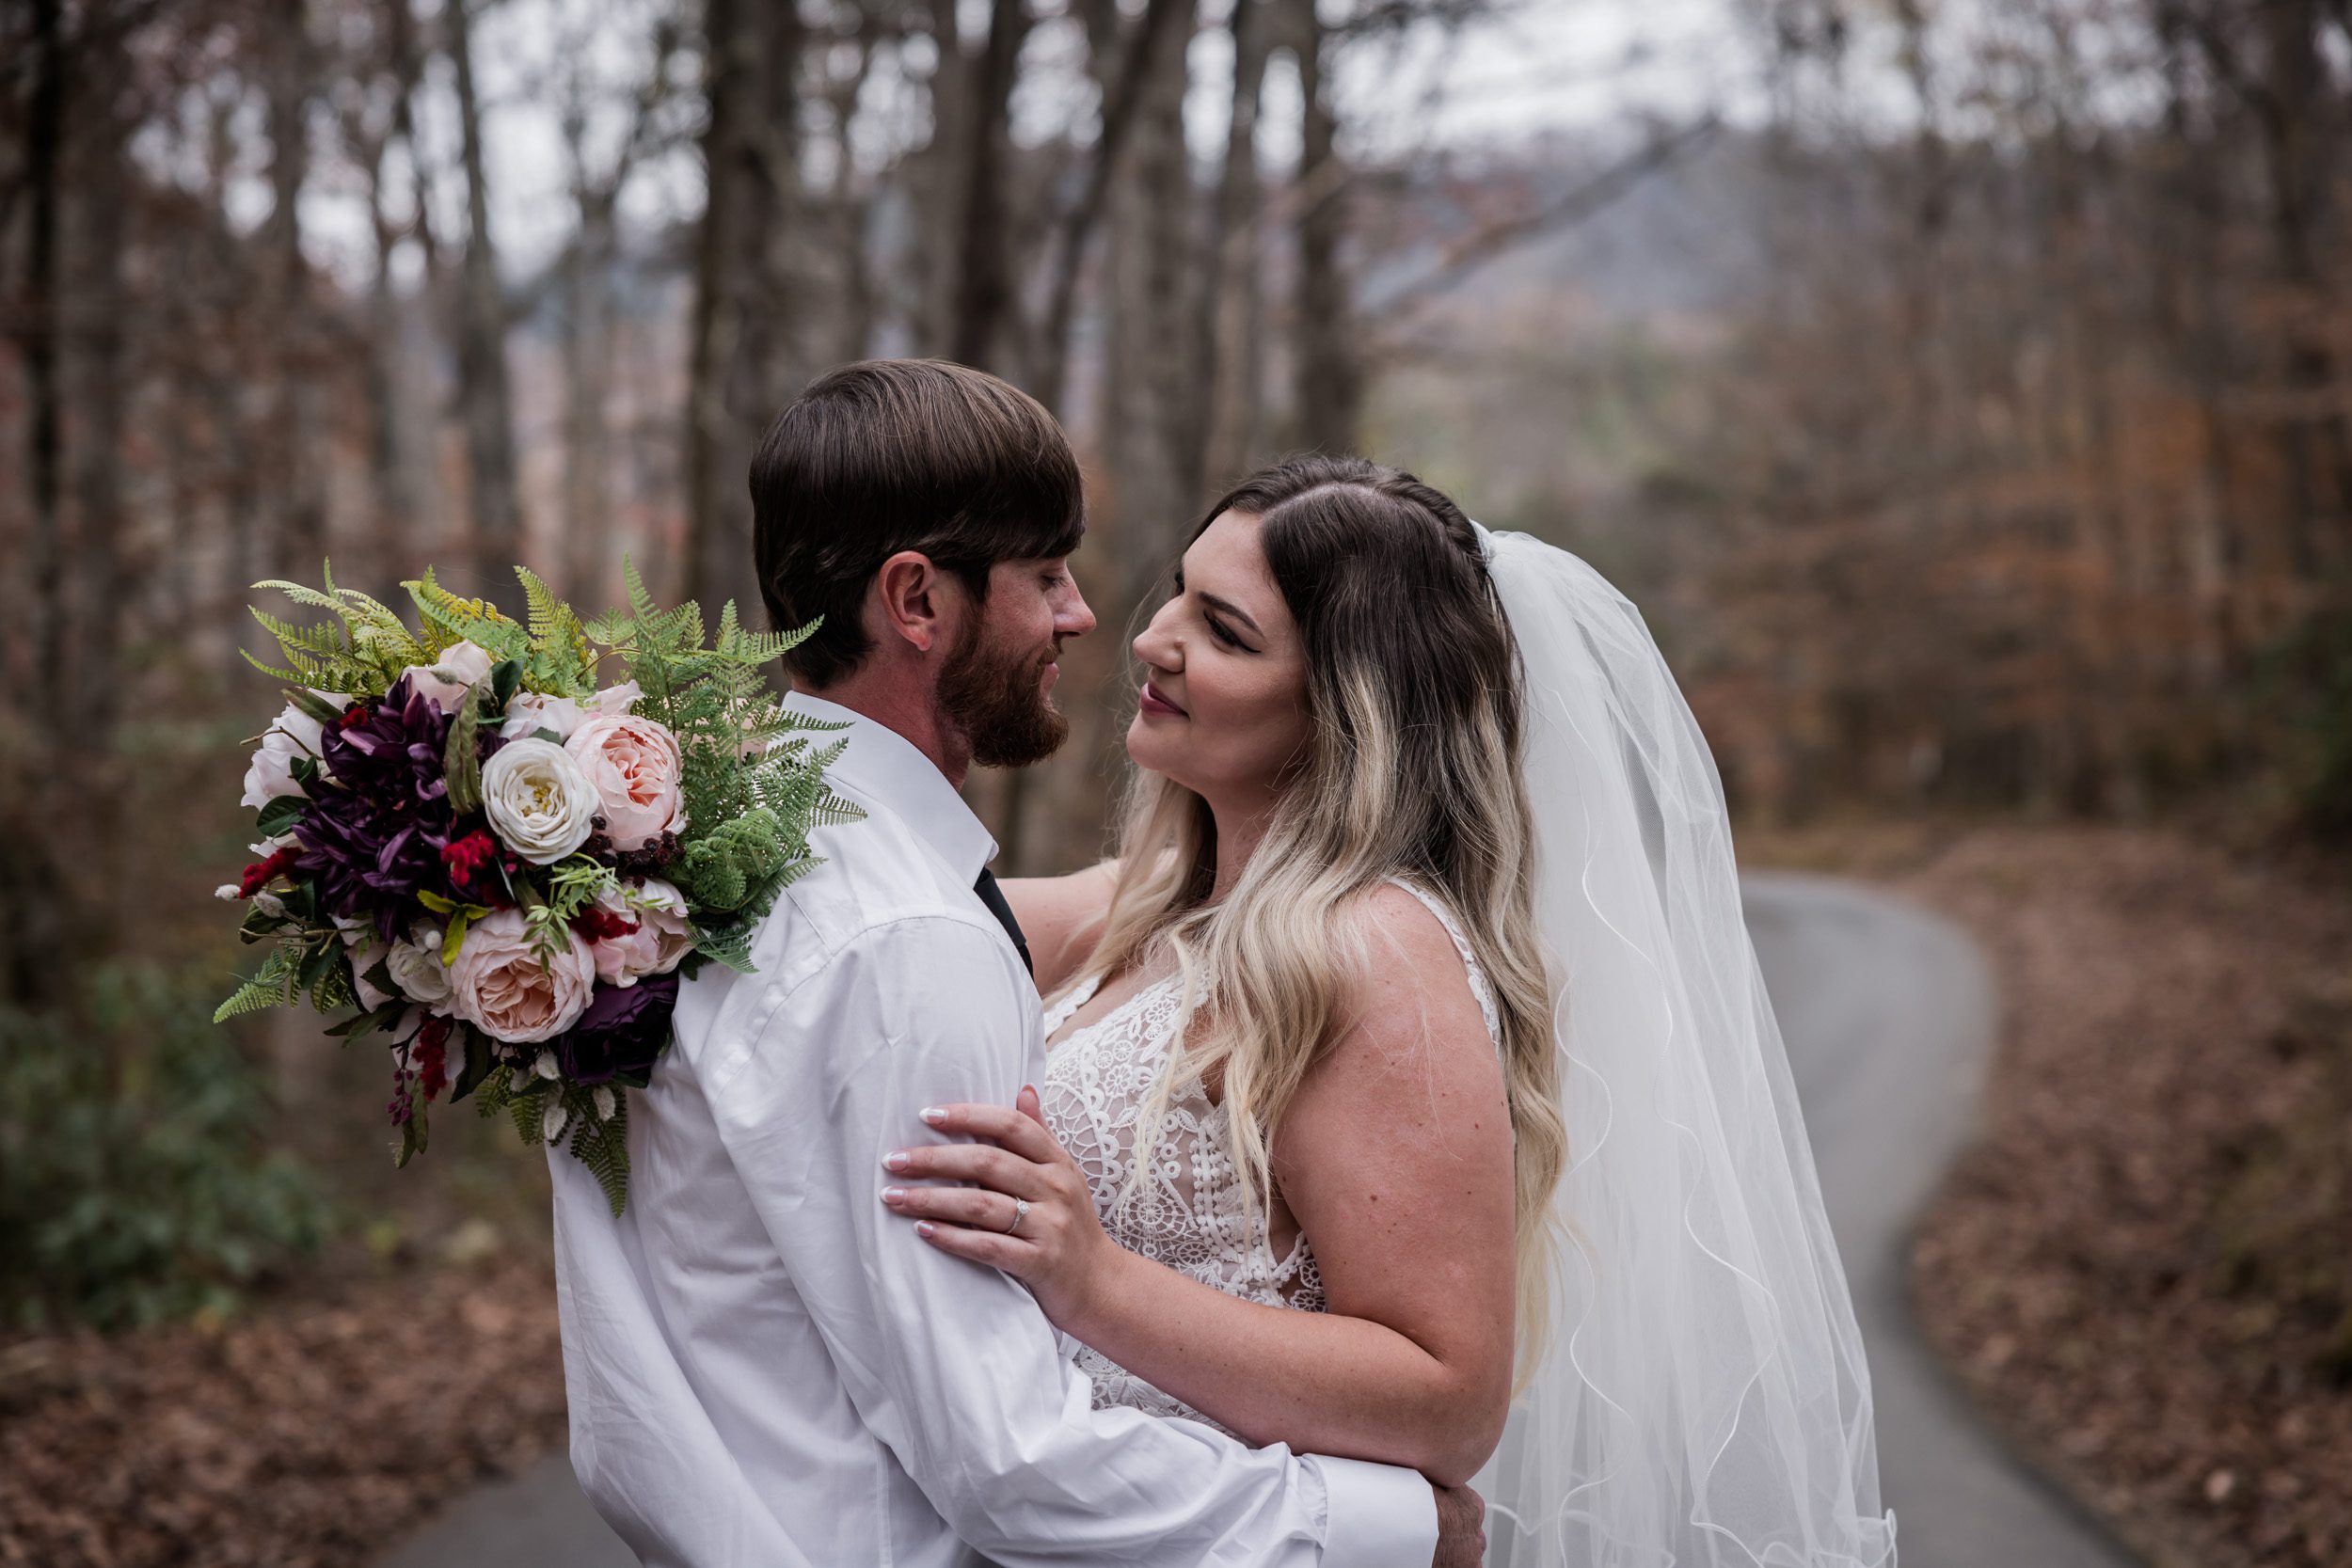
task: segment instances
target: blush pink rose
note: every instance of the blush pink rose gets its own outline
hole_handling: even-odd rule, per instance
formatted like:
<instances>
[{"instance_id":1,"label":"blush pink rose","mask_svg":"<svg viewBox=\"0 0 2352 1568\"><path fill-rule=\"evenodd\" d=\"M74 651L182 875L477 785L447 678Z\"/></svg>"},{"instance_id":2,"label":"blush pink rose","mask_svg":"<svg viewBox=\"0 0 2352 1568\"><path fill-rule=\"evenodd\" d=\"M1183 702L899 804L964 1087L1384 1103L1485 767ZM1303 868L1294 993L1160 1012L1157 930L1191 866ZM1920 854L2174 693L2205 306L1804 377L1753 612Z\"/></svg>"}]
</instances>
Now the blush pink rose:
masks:
<instances>
[{"instance_id":1,"label":"blush pink rose","mask_svg":"<svg viewBox=\"0 0 2352 1568\"><path fill-rule=\"evenodd\" d=\"M645 879L622 889L607 889L599 894L595 904L618 919L634 923L635 928L624 934L589 942L598 976L604 983L626 988L647 976L669 973L692 949L694 934L686 915L688 906L682 894L671 883L658 879Z\"/></svg>"},{"instance_id":2,"label":"blush pink rose","mask_svg":"<svg viewBox=\"0 0 2352 1568\"><path fill-rule=\"evenodd\" d=\"M599 713L584 719L564 744L600 800L605 830L615 851L638 849L666 832L682 832L687 822L680 792L681 756L677 741L665 726L650 719L626 714Z\"/></svg>"},{"instance_id":3,"label":"blush pink rose","mask_svg":"<svg viewBox=\"0 0 2352 1568\"><path fill-rule=\"evenodd\" d=\"M449 974L452 1010L496 1039L516 1043L547 1040L568 1030L587 1007L596 979L595 961L584 941L570 930L562 931L562 944L545 955L532 943L523 913L512 908L496 911L469 927Z\"/></svg>"},{"instance_id":4,"label":"blush pink rose","mask_svg":"<svg viewBox=\"0 0 2352 1568\"><path fill-rule=\"evenodd\" d=\"M411 690L432 698L445 713L452 712L471 688L493 667L490 653L469 641L461 641L441 651L433 666L408 666L401 673L409 678Z\"/></svg>"}]
</instances>

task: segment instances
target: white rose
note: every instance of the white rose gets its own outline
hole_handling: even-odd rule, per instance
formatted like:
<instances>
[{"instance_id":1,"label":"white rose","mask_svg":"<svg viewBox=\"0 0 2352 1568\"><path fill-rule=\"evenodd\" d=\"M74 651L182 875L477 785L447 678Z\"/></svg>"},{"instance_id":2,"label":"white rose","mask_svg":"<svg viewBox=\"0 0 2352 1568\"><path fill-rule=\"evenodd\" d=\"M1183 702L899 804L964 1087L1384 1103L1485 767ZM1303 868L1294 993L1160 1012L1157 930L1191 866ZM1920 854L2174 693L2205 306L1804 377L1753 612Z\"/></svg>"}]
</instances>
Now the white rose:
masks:
<instances>
[{"instance_id":1,"label":"white rose","mask_svg":"<svg viewBox=\"0 0 2352 1568\"><path fill-rule=\"evenodd\" d=\"M317 758L322 749L323 725L290 704L265 734L244 778L243 806L256 810L272 799L304 793L292 776L293 763L304 757ZM338 707L347 706L352 699L335 694L320 694Z\"/></svg>"},{"instance_id":2,"label":"white rose","mask_svg":"<svg viewBox=\"0 0 2352 1568\"><path fill-rule=\"evenodd\" d=\"M553 733L560 740L568 737L587 715L580 703L573 699L520 691L509 701L501 732L509 740L528 737L542 730Z\"/></svg>"},{"instance_id":3,"label":"white rose","mask_svg":"<svg viewBox=\"0 0 2352 1568\"><path fill-rule=\"evenodd\" d=\"M386 956L386 949L376 941L372 922L337 916L333 920L348 951L358 1002L363 1009L372 1012L392 998L367 979L368 972Z\"/></svg>"},{"instance_id":4,"label":"white rose","mask_svg":"<svg viewBox=\"0 0 2352 1568\"><path fill-rule=\"evenodd\" d=\"M393 943L386 958L387 968L401 992L410 1000L432 1008L449 1001L452 994L452 983L447 967L441 962L442 930L430 927L420 927L408 938Z\"/></svg>"},{"instance_id":5,"label":"white rose","mask_svg":"<svg viewBox=\"0 0 2352 1568\"><path fill-rule=\"evenodd\" d=\"M482 784L485 813L496 834L509 850L536 864L549 864L575 851L589 837L600 802L598 795L563 747L545 740L527 738L509 742L484 765Z\"/></svg>"},{"instance_id":6,"label":"white rose","mask_svg":"<svg viewBox=\"0 0 2352 1568\"><path fill-rule=\"evenodd\" d=\"M642 696L642 688L630 680L601 690L585 700L520 691L509 701L501 733L506 739L524 738L545 729L564 740L591 715L625 716Z\"/></svg>"},{"instance_id":7,"label":"white rose","mask_svg":"<svg viewBox=\"0 0 2352 1568\"><path fill-rule=\"evenodd\" d=\"M444 713L453 712L460 701L493 667L490 653L469 641L462 641L443 650L433 666L408 666L401 673L410 680L410 691L434 699Z\"/></svg>"}]
</instances>

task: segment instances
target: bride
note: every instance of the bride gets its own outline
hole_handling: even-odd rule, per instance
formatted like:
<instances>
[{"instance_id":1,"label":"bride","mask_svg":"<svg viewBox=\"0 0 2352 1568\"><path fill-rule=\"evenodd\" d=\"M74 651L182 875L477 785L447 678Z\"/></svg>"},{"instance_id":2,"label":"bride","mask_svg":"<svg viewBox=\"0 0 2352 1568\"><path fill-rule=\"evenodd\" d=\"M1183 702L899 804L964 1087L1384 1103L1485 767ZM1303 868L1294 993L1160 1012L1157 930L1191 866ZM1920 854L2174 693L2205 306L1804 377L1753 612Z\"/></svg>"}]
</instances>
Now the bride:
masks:
<instances>
[{"instance_id":1,"label":"bride","mask_svg":"<svg viewBox=\"0 0 2352 1568\"><path fill-rule=\"evenodd\" d=\"M974 1185L886 1187L882 1198L938 1248L1016 1275L1078 1348L1097 1402L1209 1421L1252 1442L1399 1464L1486 1496L1496 1564L1891 1564L1894 1519L1880 1514L1867 1375L1772 1017L1743 927L1720 784L1695 724L1633 608L1578 559L1521 535L1491 535L1417 479L1359 459L1312 456L1263 470L1213 506L1178 562L1172 594L1134 645L1146 674L1126 745L1137 770L1116 860L1072 877L1003 883L1033 952L1053 1052L1043 1086L1014 1108L949 1104L921 1113L935 1130L988 1140L915 1148L898 1173Z\"/></svg>"}]
</instances>

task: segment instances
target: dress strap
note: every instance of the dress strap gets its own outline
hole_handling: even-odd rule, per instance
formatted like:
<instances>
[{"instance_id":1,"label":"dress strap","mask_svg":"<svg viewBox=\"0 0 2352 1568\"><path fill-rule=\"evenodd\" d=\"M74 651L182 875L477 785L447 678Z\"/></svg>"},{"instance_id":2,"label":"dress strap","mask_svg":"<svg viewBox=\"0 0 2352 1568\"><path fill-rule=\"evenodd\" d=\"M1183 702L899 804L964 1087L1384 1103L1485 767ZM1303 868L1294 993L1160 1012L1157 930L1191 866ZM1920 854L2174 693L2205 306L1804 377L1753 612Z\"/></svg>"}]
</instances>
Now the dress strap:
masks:
<instances>
[{"instance_id":1,"label":"dress strap","mask_svg":"<svg viewBox=\"0 0 2352 1568\"><path fill-rule=\"evenodd\" d=\"M1469 984L1477 1002L1491 1042L1501 1049L1500 1019L1491 986L1476 959L1459 920L1442 900L1412 880L1394 876L1387 880L1411 894L1443 925L1464 964Z\"/></svg>"},{"instance_id":2,"label":"dress strap","mask_svg":"<svg viewBox=\"0 0 2352 1568\"><path fill-rule=\"evenodd\" d=\"M1095 995L1105 976L1096 974L1084 978L1070 988L1045 1010L1042 1021L1042 1034L1049 1037Z\"/></svg>"}]
</instances>

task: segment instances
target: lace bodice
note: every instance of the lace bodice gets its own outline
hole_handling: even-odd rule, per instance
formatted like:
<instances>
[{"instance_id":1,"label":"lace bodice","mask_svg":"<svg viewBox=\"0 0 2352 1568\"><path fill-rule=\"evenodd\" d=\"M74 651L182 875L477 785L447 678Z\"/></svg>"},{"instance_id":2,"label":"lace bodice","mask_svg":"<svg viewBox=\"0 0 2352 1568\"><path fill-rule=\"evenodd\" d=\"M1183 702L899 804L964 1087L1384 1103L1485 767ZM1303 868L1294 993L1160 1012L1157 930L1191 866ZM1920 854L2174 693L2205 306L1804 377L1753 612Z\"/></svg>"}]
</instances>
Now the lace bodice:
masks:
<instances>
[{"instance_id":1,"label":"lace bodice","mask_svg":"<svg viewBox=\"0 0 2352 1568\"><path fill-rule=\"evenodd\" d=\"M1195 1081L1171 1097L1154 1130L1140 1125L1160 1080L1177 1067L1175 1027L1182 998L1180 976L1171 975L1147 987L1052 1047L1041 1096L1045 1121L1086 1175L1105 1230L1123 1247L1247 1301L1300 1310L1324 1311L1327 1299L1309 1240L1302 1232L1279 1258L1264 1231L1246 1212L1225 1111ZM1215 1423L1087 1346L1080 1346L1076 1362L1092 1381L1095 1407L1120 1405ZM1492 992L1454 914L1431 894L1399 880L1443 923L1460 955L1491 1040L1501 1037ZM1048 1009L1043 1023L1049 1039L1095 995L1103 976L1084 978ZM1122 1206L1116 1201L1139 1162L1144 1175L1132 1200Z\"/></svg>"}]
</instances>

